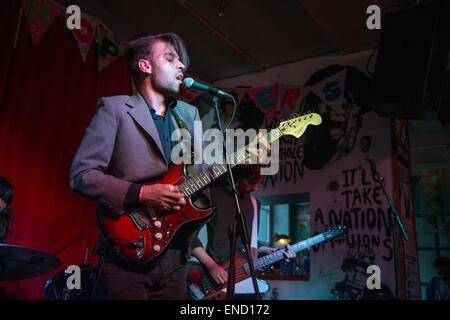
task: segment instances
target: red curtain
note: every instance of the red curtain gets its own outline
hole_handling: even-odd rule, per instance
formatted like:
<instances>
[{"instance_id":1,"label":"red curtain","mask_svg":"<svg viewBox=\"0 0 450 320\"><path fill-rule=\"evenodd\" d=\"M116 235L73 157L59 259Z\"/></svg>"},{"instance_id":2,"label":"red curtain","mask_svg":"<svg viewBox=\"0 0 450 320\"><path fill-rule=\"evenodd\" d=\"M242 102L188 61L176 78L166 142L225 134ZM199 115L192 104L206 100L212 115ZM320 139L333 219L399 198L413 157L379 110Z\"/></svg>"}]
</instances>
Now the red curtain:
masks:
<instances>
[{"instance_id":1,"label":"red curtain","mask_svg":"<svg viewBox=\"0 0 450 320\"><path fill-rule=\"evenodd\" d=\"M91 48L85 65L82 61L77 45L63 19L58 17L35 47L31 42L28 24L23 16L18 20L21 0L1 0L0 5L0 34L3 45L0 54L0 175L12 182L15 194L11 205L13 212L12 230L18 235L10 234L5 244L28 247L53 254L75 237L82 236L58 256L62 263L59 271L70 265L85 263L85 254L88 249L87 263L96 263L99 258L91 253L98 233L95 216L95 204L74 193L69 186L69 171L72 160L81 140L84 131L95 111L95 104L99 97L131 93L130 81L124 57L118 59L101 72L97 72L97 49L94 41ZM50 277L51 273L31 279L0 283L7 293L19 299L42 299L44 282ZM20 29L16 50L13 46L19 20Z\"/></svg>"}]
</instances>

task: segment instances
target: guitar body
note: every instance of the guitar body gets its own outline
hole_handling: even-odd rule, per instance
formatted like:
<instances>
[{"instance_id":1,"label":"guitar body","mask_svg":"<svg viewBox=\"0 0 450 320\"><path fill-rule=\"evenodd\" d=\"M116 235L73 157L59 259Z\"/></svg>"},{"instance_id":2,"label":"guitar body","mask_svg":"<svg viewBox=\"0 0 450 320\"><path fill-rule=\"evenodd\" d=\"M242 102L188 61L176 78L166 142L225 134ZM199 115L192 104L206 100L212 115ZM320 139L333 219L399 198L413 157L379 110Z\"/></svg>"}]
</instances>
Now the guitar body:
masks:
<instances>
[{"instance_id":1,"label":"guitar body","mask_svg":"<svg viewBox=\"0 0 450 320\"><path fill-rule=\"evenodd\" d=\"M144 206L134 208L122 215L111 214L107 213L101 214L98 219L101 232L104 237L112 243L118 255L127 262L137 265L149 265L153 263L165 253L173 240L180 236L186 236L186 238L202 224L211 218L214 211L214 207L208 207L210 201L201 193L193 198L186 198L186 205L182 207L180 211L166 211L161 208L151 208ZM178 185L186 181L185 171L186 167L183 165L171 165L166 175L161 179L149 184L165 184Z\"/></svg>"},{"instance_id":2,"label":"guitar body","mask_svg":"<svg viewBox=\"0 0 450 320\"><path fill-rule=\"evenodd\" d=\"M226 297L227 283L221 285L216 283L208 274L205 268L201 265L193 265L188 268L188 292L190 293L191 297L197 300L224 300ZM235 256L236 275L235 282L235 294L253 294L254 292L253 282L251 278L251 274L246 272L243 267L248 262L245 256L238 252ZM269 291L270 287L268 283L262 280L257 278L257 283L260 294ZM218 264L228 271L230 260L228 260L223 263Z\"/></svg>"},{"instance_id":3,"label":"guitar body","mask_svg":"<svg viewBox=\"0 0 450 320\"><path fill-rule=\"evenodd\" d=\"M187 276L188 282L187 284L191 297L197 300L220 300L226 298L225 289L227 284L221 285L215 282L208 274L205 268L200 264L189 267ZM250 268L244 255L238 252L235 256L235 264L236 270L235 275L235 293L254 293L253 283L251 277ZM311 247L323 241L327 240L331 241L338 238L346 235L349 231L344 227L338 226L334 226L327 229L325 232L291 245L291 250L298 252ZM254 271L266 267L285 258L282 250L277 250L259 259L253 259ZM257 279L258 286L260 293L268 292L270 286L263 280ZM220 264L228 273L229 260Z\"/></svg>"}]
</instances>

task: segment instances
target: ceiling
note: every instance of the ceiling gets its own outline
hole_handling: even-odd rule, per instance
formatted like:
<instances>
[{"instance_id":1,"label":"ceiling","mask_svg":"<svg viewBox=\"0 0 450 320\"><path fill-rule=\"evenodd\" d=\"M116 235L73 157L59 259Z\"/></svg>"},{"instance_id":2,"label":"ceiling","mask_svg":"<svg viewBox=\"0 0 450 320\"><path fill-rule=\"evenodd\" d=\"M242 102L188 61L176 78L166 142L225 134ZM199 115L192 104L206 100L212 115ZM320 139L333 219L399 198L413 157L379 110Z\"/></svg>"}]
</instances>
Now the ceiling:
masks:
<instances>
[{"instance_id":1,"label":"ceiling","mask_svg":"<svg viewBox=\"0 0 450 320\"><path fill-rule=\"evenodd\" d=\"M98 0L56 0L56 2L66 7L72 4L78 5L82 12L96 16L116 35L119 41L124 41L142 32L158 33L167 32L174 32L180 35L185 42L191 59L191 67L188 73L205 81L211 82L251 72L262 71L267 68L311 57L332 53L340 53L344 54L377 47L381 31L366 29L367 7L372 4L378 4L384 13L415 5L416 0L284 0L280 1L266 0L131 0L124 1Z\"/></svg>"}]
</instances>

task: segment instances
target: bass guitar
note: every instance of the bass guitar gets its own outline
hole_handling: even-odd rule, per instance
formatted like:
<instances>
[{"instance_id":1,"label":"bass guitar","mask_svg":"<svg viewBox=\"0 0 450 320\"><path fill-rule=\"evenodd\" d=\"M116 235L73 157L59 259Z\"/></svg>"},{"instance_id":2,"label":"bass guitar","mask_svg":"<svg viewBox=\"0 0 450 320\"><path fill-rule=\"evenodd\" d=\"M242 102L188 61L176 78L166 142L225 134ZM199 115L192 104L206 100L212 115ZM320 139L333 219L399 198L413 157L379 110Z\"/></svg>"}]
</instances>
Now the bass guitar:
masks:
<instances>
[{"instance_id":1,"label":"bass guitar","mask_svg":"<svg viewBox=\"0 0 450 320\"><path fill-rule=\"evenodd\" d=\"M209 199L205 199L203 192L212 182L224 175L228 171L225 163L215 164L199 173L192 176L188 174L189 170L188 165L170 165L167 173L159 180L151 184L169 184L178 186L179 190L184 196L186 203L180 210L167 212L163 208L142 206L135 207L122 215L104 213L98 216L98 222L101 233L113 246L118 256L127 262L136 265L146 265L151 264L161 257L167 250L176 237L186 237L212 217L214 210L209 204ZM319 125L322 120L321 115L314 113L303 115L293 115L288 120L281 122L277 128L271 130L267 135L267 141L271 143L284 135L292 135L298 138L304 133L308 125ZM231 155L232 167L244 162L248 157L247 148L254 148L258 141L252 141L251 143Z\"/></svg>"},{"instance_id":2,"label":"bass guitar","mask_svg":"<svg viewBox=\"0 0 450 320\"><path fill-rule=\"evenodd\" d=\"M212 279L202 265L198 264L188 267L188 291L191 297L196 300L222 300L226 298L226 294L227 284L219 284ZM235 253L235 262L236 269L235 277L236 281L235 288L235 293L245 293L250 294L254 293L253 283L251 280L250 268L245 255L240 253ZM304 250L321 242L328 240L330 241L346 235L348 231L345 227L337 226L328 228L325 232L295 244L291 246L291 249L296 252ZM282 249L260 258L253 261L255 271L262 268L269 266L284 258ZM269 289L269 285L264 281L257 278L257 282L260 293L266 293ZM228 272L229 259L220 265Z\"/></svg>"}]
</instances>

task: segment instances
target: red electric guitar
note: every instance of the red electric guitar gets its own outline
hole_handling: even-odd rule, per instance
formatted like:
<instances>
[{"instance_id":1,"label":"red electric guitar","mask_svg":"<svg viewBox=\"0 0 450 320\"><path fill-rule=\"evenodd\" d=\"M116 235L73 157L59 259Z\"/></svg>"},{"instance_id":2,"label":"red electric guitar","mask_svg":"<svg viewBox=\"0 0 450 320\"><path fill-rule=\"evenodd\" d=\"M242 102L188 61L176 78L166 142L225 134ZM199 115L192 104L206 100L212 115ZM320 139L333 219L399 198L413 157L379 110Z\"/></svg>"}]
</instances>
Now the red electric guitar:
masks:
<instances>
[{"instance_id":1,"label":"red electric guitar","mask_svg":"<svg viewBox=\"0 0 450 320\"><path fill-rule=\"evenodd\" d=\"M203 265L195 265L188 268L188 291L191 297L196 300L222 300L226 298L227 283L222 285L215 282L208 274ZM253 282L251 280L250 268L245 254L237 253L235 256L236 276L235 293L254 294ZM348 230L345 227L338 226L328 228L325 232L290 246L294 252L299 252L326 240L334 240L347 234ZM255 270L267 267L283 259L283 251L280 250L253 261ZM257 278L258 289L260 293L266 293L269 289L269 285L264 281ZM220 265L228 272L229 259Z\"/></svg>"},{"instance_id":2,"label":"red electric guitar","mask_svg":"<svg viewBox=\"0 0 450 320\"><path fill-rule=\"evenodd\" d=\"M209 206L209 201L202 192L214 181L226 173L227 167L226 163L216 164L193 176L188 176L188 165L171 165L166 175L159 180L152 183L177 185L186 200L186 205L178 211L167 212L162 208L153 208L145 206L139 206L122 215L101 214L98 220L100 229L103 236L112 243L119 256L127 262L138 265L144 265L151 264L164 254L175 237L186 237L213 216L214 208ZM268 133L267 139L269 144L284 135L292 135L298 138L304 133L308 125L319 125L322 120L321 115L314 113L300 116L295 114L288 120L281 122L279 126ZM247 148L253 148L258 141L254 141L230 156L233 160L232 167L244 162L248 157Z\"/></svg>"}]
</instances>

